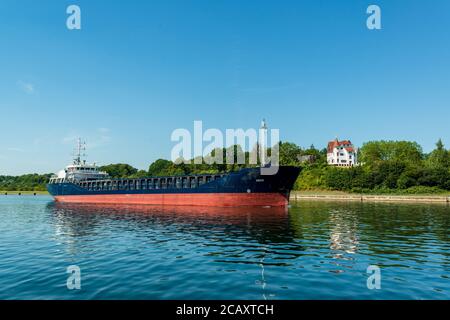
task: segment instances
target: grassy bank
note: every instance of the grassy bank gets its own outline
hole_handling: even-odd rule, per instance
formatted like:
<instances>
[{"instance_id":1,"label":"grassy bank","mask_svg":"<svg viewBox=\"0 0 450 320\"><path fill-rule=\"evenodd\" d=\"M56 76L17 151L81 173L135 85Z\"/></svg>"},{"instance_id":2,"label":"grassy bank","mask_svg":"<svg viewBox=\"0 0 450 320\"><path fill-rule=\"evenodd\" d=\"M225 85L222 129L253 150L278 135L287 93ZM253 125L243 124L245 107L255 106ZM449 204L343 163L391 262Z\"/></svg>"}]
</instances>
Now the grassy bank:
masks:
<instances>
[{"instance_id":1,"label":"grassy bank","mask_svg":"<svg viewBox=\"0 0 450 320\"><path fill-rule=\"evenodd\" d=\"M48 195L50 194L46 191L0 191L0 196L9 195L35 195L33 194L40 195Z\"/></svg>"},{"instance_id":2,"label":"grassy bank","mask_svg":"<svg viewBox=\"0 0 450 320\"><path fill-rule=\"evenodd\" d=\"M363 194L335 191L323 191L325 190L313 191L293 191L291 194L291 200L296 201L308 200L327 201L348 201L371 202L392 202L415 203L435 203L450 204L450 193L435 194L437 193L429 194L413 194L415 195L397 193L385 194L387 193L379 194Z\"/></svg>"},{"instance_id":3,"label":"grassy bank","mask_svg":"<svg viewBox=\"0 0 450 320\"><path fill-rule=\"evenodd\" d=\"M344 195L353 196L363 195L382 196L409 196L413 197L416 196L420 197L425 196L444 196L450 197L450 191L442 190L438 190L431 192L428 190L423 190L423 192L413 192L406 190L377 190L361 192L352 192L332 190L316 189L318 190L293 190L293 192L299 193L305 195L341 195L346 196Z\"/></svg>"}]
</instances>

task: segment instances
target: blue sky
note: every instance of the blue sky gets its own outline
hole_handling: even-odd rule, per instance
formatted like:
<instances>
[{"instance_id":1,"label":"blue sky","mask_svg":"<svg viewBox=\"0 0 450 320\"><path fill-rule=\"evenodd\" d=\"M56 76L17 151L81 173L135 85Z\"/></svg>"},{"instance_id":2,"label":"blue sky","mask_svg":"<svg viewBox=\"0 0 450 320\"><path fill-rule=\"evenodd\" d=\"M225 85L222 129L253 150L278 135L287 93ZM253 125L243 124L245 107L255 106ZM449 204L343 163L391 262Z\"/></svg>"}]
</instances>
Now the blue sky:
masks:
<instances>
[{"instance_id":1,"label":"blue sky","mask_svg":"<svg viewBox=\"0 0 450 320\"><path fill-rule=\"evenodd\" d=\"M103 164L125 162L144 169L156 158L169 158L174 143L169 140L175 128L193 129L193 120L202 120L205 128L256 128L262 118L267 118L270 127L280 129L281 139L307 146L325 147L327 142L335 137L350 139L358 146L369 140L388 139L417 141L429 152L439 137L450 147L450 2L446 0L344 1L239 1L235 0L125 1L1 0L0 5L0 174L44 173L57 171L69 162L75 137L81 136L88 142L88 160ZM366 8L371 4L380 5L382 12L382 30L371 31L366 28ZM66 7L71 4L79 5L82 12L82 30L71 31L66 28Z\"/></svg>"}]
</instances>

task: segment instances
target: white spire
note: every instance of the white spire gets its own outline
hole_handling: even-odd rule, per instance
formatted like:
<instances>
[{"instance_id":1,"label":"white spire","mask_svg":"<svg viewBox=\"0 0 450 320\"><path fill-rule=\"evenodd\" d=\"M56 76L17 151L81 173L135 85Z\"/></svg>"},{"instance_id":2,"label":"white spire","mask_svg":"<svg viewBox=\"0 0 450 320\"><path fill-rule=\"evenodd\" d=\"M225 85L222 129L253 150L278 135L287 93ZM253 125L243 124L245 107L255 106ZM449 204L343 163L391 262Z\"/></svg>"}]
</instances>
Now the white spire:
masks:
<instances>
[{"instance_id":1,"label":"white spire","mask_svg":"<svg viewBox=\"0 0 450 320\"><path fill-rule=\"evenodd\" d=\"M267 130L268 129L267 124L265 119L264 118L261 122L261 127L259 128Z\"/></svg>"},{"instance_id":2,"label":"white spire","mask_svg":"<svg viewBox=\"0 0 450 320\"><path fill-rule=\"evenodd\" d=\"M261 126L259 132L259 144L258 142L259 148L259 154L262 168L263 167L267 164L266 156L267 154L267 142L268 144L267 137L268 127L266 122L264 118L261 123Z\"/></svg>"}]
</instances>

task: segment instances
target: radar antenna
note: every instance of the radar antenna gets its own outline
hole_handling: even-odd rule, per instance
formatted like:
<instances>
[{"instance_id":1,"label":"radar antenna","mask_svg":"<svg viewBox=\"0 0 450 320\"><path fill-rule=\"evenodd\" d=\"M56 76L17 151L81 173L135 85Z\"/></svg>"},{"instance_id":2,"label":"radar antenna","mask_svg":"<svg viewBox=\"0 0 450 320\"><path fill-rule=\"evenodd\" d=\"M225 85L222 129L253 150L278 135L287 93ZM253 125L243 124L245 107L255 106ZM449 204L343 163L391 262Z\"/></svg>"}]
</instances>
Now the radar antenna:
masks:
<instances>
[{"instance_id":1,"label":"radar antenna","mask_svg":"<svg viewBox=\"0 0 450 320\"><path fill-rule=\"evenodd\" d=\"M86 142L82 141L81 138L78 138L76 148L74 152L74 163L75 165L79 165L82 164L82 158L86 156L85 152L86 150Z\"/></svg>"}]
</instances>

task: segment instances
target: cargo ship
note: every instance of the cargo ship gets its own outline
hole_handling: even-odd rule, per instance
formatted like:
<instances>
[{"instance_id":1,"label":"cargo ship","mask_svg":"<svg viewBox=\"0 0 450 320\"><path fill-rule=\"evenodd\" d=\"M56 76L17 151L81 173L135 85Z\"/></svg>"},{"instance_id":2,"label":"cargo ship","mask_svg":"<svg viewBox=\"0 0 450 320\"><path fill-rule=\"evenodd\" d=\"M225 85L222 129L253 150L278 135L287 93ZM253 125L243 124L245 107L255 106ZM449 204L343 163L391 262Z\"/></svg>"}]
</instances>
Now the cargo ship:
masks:
<instances>
[{"instance_id":1,"label":"cargo ship","mask_svg":"<svg viewBox=\"0 0 450 320\"><path fill-rule=\"evenodd\" d=\"M227 207L254 206L288 206L290 192L300 172L300 168L291 166L279 166L276 175L262 175L260 167L246 168L233 172L214 174L203 174L125 179L113 179L105 172L100 171L99 167L94 164L88 164L81 157L82 145L79 140L76 155L73 162L57 174L51 177L47 187L48 191L57 202L70 203L125 204L184 206L204 206Z\"/></svg>"}]
</instances>

